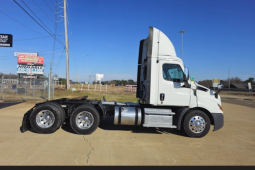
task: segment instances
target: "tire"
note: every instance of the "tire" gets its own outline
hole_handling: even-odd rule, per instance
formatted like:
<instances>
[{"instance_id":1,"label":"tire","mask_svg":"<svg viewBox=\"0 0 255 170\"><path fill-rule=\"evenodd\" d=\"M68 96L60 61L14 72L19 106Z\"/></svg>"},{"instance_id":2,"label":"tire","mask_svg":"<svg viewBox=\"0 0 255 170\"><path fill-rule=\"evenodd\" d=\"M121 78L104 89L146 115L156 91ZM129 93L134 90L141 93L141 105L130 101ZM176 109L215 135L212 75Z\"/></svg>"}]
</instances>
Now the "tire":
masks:
<instances>
[{"instance_id":1,"label":"tire","mask_svg":"<svg viewBox=\"0 0 255 170\"><path fill-rule=\"evenodd\" d=\"M192 111L188 112L184 118L183 124L182 124L184 132L190 137L200 138L204 136L209 132L211 124L210 121L209 117L202 111L198 110L190 110Z\"/></svg>"},{"instance_id":2,"label":"tire","mask_svg":"<svg viewBox=\"0 0 255 170\"><path fill-rule=\"evenodd\" d=\"M71 127L77 134L81 134L85 135L90 134L96 130L100 122L100 116L98 110L92 105L81 105L72 112L70 119L70 123Z\"/></svg>"},{"instance_id":3,"label":"tire","mask_svg":"<svg viewBox=\"0 0 255 170\"><path fill-rule=\"evenodd\" d=\"M58 104L54 102L49 102L49 104L51 104L58 108L60 111L62 116L62 120L61 124L63 124L66 118L66 114L64 108L62 107Z\"/></svg>"},{"instance_id":4,"label":"tire","mask_svg":"<svg viewBox=\"0 0 255 170\"><path fill-rule=\"evenodd\" d=\"M45 103L38 106L31 112L30 117L30 123L32 128L37 132L42 134L46 134L55 132L60 127L62 123L62 119L63 115L59 108L51 103Z\"/></svg>"}]
</instances>

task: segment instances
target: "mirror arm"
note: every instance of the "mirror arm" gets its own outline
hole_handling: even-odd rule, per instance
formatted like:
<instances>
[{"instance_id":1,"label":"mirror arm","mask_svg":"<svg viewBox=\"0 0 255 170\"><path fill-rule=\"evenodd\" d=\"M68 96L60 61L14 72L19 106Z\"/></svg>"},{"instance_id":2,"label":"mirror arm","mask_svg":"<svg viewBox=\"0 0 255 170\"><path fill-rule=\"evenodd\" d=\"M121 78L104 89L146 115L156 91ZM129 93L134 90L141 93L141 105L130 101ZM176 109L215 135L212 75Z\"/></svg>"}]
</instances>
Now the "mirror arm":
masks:
<instances>
[{"instance_id":1,"label":"mirror arm","mask_svg":"<svg viewBox=\"0 0 255 170\"><path fill-rule=\"evenodd\" d=\"M222 84L218 84L220 85L220 87L216 93L215 94L215 98L219 99L218 98L218 95L221 91L223 89L223 85Z\"/></svg>"},{"instance_id":2,"label":"mirror arm","mask_svg":"<svg viewBox=\"0 0 255 170\"><path fill-rule=\"evenodd\" d=\"M185 87L190 88L191 88L191 84L189 84L188 80L184 80L184 83Z\"/></svg>"}]
</instances>

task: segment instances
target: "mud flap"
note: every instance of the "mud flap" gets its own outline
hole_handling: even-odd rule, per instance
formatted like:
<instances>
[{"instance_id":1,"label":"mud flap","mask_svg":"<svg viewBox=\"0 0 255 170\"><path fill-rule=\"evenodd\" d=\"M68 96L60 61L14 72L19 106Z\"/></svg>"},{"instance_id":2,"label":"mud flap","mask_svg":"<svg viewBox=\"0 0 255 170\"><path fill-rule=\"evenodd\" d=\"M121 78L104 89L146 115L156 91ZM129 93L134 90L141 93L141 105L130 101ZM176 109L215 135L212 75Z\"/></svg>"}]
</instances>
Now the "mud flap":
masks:
<instances>
[{"instance_id":1,"label":"mud flap","mask_svg":"<svg viewBox=\"0 0 255 170\"><path fill-rule=\"evenodd\" d=\"M22 133L26 132L31 126L30 123L30 115L33 109L34 108L31 109L25 113L23 119L22 123L22 127L21 130L22 128Z\"/></svg>"}]
</instances>

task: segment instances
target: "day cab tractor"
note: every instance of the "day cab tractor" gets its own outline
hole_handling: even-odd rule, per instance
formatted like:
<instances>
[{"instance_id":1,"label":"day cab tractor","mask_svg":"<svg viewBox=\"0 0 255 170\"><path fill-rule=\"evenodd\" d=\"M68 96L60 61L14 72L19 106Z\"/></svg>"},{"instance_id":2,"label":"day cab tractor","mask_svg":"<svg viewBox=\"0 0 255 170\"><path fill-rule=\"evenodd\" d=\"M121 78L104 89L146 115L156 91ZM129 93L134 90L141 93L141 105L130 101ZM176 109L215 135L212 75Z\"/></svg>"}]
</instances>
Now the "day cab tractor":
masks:
<instances>
[{"instance_id":1,"label":"day cab tractor","mask_svg":"<svg viewBox=\"0 0 255 170\"><path fill-rule=\"evenodd\" d=\"M70 121L70 126L76 133L85 135L90 134L96 130L101 120L108 116L113 115L114 119L113 124L118 125L123 125L164 128L171 128L184 131L189 137L204 137L209 131L212 124L215 131L223 127L224 117L219 93L223 87L219 85L219 90L215 92L190 80L189 71L184 65L183 61L177 57L174 46L167 36L159 30L153 27L149 27L149 37L140 41L138 61L137 82L137 88L136 95L138 103L124 102L107 102L104 97L103 100L87 99L87 96L79 98L73 99L64 98L38 103L24 114L22 125L23 133L31 127L37 132L42 134L55 132L66 121Z\"/></svg>"}]
</instances>

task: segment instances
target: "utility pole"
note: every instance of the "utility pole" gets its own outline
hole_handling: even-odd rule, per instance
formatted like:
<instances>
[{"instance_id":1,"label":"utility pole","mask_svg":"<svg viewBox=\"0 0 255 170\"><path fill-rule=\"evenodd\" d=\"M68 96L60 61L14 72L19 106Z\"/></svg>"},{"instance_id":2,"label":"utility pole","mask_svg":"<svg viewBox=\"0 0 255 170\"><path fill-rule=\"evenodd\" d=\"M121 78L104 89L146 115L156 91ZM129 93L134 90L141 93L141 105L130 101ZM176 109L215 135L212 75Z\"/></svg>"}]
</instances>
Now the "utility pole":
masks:
<instances>
[{"instance_id":1,"label":"utility pole","mask_svg":"<svg viewBox=\"0 0 255 170\"><path fill-rule=\"evenodd\" d=\"M87 55L87 81L89 85L88 78L88 56L90 55Z\"/></svg>"},{"instance_id":2,"label":"utility pole","mask_svg":"<svg viewBox=\"0 0 255 170\"><path fill-rule=\"evenodd\" d=\"M182 30L178 32L181 33L181 58L182 60L183 47L183 33L186 33L184 32L186 31Z\"/></svg>"},{"instance_id":3,"label":"utility pole","mask_svg":"<svg viewBox=\"0 0 255 170\"><path fill-rule=\"evenodd\" d=\"M65 23L64 21L65 29L65 36L66 52L66 89L68 90L70 89L69 78L69 46L68 42L67 29L67 21L66 6L66 0L64 0L64 19Z\"/></svg>"},{"instance_id":4,"label":"utility pole","mask_svg":"<svg viewBox=\"0 0 255 170\"><path fill-rule=\"evenodd\" d=\"M1 94L1 100L3 100L3 90L4 80L3 80L5 75L2 76L1 87L1 92L2 96Z\"/></svg>"},{"instance_id":5,"label":"utility pole","mask_svg":"<svg viewBox=\"0 0 255 170\"><path fill-rule=\"evenodd\" d=\"M52 61L51 59L50 68L49 78L48 81L49 81L48 86L48 100L50 100L51 96L51 81L52 67Z\"/></svg>"},{"instance_id":6,"label":"utility pole","mask_svg":"<svg viewBox=\"0 0 255 170\"><path fill-rule=\"evenodd\" d=\"M228 70L228 74L229 86L229 91L230 89L230 70Z\"/></svg>"}]
</instances>

